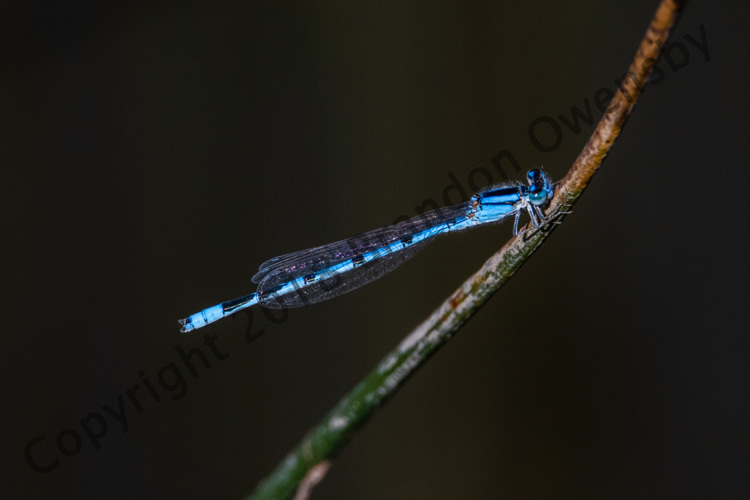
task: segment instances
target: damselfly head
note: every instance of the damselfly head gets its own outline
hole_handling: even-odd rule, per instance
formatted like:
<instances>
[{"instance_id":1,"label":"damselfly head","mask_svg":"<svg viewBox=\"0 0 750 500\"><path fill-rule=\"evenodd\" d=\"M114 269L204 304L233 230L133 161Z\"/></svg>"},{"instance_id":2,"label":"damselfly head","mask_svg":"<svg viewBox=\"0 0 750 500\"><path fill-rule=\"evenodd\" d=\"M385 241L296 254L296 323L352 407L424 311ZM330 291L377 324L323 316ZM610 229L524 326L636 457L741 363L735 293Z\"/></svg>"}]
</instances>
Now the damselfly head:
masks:
<instances>
[{"instance_id":1,"label":"damselfly head","mask_svg":"<svg viewBox=\"0 0 750 500\"><path fill-rule=\"evenodd\" d=\"M552 189L552 184L548 176L539 169L532 169L527 174L527 178L530 185L528 201L533 205L540 206L547 202L551 197L553 193Z\"/></svg>"}]
</instances>

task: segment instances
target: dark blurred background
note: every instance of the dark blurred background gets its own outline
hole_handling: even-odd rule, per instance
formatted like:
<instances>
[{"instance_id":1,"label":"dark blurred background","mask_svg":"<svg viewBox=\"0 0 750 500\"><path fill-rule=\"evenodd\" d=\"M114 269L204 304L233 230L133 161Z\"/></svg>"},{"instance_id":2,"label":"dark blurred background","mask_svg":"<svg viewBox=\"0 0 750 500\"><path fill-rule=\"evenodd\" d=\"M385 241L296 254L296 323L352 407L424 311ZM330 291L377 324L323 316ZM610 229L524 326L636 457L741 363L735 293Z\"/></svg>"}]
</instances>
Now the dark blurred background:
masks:
<instances>
[{"instance_id":1,"label":"dark blurred background","mask_svg":"<svg viewBox=\"0 0 750 500\"><path fill-rule=\"evenodd\" d=\"M594 128L580 120L578 134L564 124L588 103L596 120L595 94L623 75L658 4L643 2L297 2L16 2L1 6L3 51L0 84L0 220L2 224L2 485L12 498L240 498L249 492L357 381L512 235L510 222L444 238L399 270L363 290L277 318L257 310L215 324L188 336L179 333L176 319L253 290L250 276L269 257L341 239L389 223L430 199L444 205L442 192L457 182L467 194L484 185L483 170L502 180L492 160L509 151L519 164L500 162L508 177L522 179L525 170L542 164L554 179L561 179ZM344 499L417 498L747 498L750 446L748 391L747 258L748 59L747 5L738 2L692 2L682 17L659 78L648 87L615 148L566 222L499 294L374 417L341 454L312 498ZM554 118L562 135L541 124L534 134L548 149L535 147L528 130L537 117ZM193 353L194 377L179 354L201 348L210 369ZM246 331L266 333L246 345ZM459 202L459 189L448 189L451 203Z\"/></svg>"}]
</instances>

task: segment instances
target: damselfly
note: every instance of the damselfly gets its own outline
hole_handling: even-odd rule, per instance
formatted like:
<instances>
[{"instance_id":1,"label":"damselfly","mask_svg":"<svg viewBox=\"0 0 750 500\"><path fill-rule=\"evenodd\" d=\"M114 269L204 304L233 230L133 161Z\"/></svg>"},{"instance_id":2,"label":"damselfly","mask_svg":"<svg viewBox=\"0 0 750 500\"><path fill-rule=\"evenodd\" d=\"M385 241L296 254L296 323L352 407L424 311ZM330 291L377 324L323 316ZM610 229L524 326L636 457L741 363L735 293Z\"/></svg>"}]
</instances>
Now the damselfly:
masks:
<instances>
[{"instance_id":1,"label":"damselfly","mask_svg":"<svg viewBox=\"0 0 750 500\"><path fill-rule=\"evenodd\" d=\"M256 304L267 308L278 309L303 306L323 301L348 292L372 282L393 270L425 248L436 235L459 230L515 216L513 234L518 234L519 217L523 211L527 212L534 227L539 227L544 217L542 208L553 196L553 186L548 176L539 169L532 169L527 174L528 186L517 182L493 187L474 195L468 202L427 212L403 222L375 230L337 242L272 258L261 265L258 272L251 280L259 285L255 293L210 307L179 321L182 333L192 331Z\"/></svg>"}]
</instances>

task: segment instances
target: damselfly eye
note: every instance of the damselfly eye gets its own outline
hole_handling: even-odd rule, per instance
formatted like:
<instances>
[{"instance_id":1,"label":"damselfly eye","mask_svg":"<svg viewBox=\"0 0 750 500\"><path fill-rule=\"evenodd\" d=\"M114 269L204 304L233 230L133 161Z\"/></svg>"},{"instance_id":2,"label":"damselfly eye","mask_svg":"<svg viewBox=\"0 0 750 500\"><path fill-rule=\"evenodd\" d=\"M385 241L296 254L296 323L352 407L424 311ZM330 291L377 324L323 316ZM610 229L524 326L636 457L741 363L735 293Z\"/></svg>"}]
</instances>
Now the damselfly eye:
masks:
<instances>
[{"instance_id":1,"label":"damselfly eye","mask_svg":"<svg viewBox=\"0 0 750 500\"><path fill-rule=\"evenodd\" d=\"M547 191L543 188L542 190L530 193L528 198L530 204L539 206L543 204L547 201L548 195Z\"/></svg>"},{"instance_id":2,"label":"damselfly eye","mask_svg":"<svg viewBox=\"0 0 750 500\"><path fill-rule=\"evenodd\" d=\"M533 182L537 180L541 177L541 171L538 169L532 169L527 173L527 177L530 182Z\"/></svg>"}]
</instances>

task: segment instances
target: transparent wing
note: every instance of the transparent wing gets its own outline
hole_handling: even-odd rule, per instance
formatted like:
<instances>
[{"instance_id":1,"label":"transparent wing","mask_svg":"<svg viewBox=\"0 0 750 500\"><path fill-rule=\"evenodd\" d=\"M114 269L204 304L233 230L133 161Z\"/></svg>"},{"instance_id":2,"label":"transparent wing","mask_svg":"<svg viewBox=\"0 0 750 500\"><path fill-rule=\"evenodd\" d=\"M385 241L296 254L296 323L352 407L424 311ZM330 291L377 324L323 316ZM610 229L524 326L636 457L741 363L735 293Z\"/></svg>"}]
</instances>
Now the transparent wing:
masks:
<instances>
[{"instance_id":1,"label":"transparent wing","mask_svg":"<svg viewBox=\"0 0 750 500\"><path fill-rule=\"evenodd\" d=\"M251 280L259 285L257 291L262 292L304 276L325 275L327 269L377 250L382 251L379 256L346 272L335 274L310 283L288 294L280 296L268 296L259 300L261 306L271 308L298 307L326 300L358 288L387 274L424 249L441 230L437 231L428 238L409 245L391 245L398 242L410 242L414 236L426 230L443 226L448 229L448 223L455 223L464 220L469 210L469 204L465 203L432 211L394 225L378 229L337 242L273 258L261 265L258 273Z\"/></svg>"}]
</instances>

